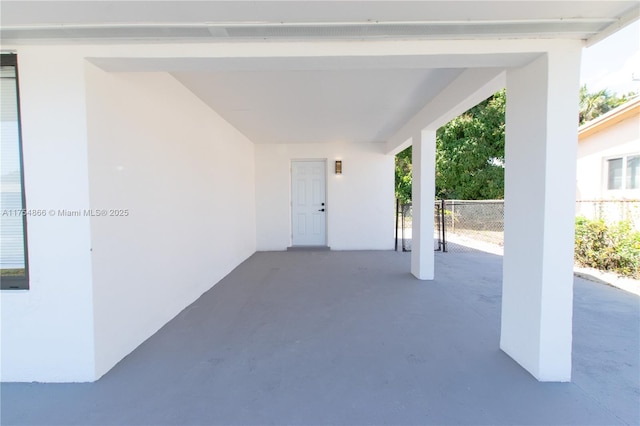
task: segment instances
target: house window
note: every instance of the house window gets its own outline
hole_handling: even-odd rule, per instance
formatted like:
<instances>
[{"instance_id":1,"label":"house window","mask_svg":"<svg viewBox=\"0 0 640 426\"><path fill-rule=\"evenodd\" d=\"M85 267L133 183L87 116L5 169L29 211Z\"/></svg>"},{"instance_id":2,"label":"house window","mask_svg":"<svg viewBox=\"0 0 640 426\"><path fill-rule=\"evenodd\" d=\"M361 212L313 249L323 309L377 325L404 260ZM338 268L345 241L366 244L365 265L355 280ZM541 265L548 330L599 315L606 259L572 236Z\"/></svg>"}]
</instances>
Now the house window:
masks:
<instances>
[{"instance_id":1,"label":"house window","mask_svg":"<svg viewBox=\"0 0 640 426\"><path fill-rule=\"evenodd\" d=\"M627 157L626 180L626 189L640 189L640 155L636 155Z\"/></svg>"},{"instance_id":2,"label":"house window","mask_svg":"<svg viewBox=\"0 0 640 426\"><path fill-rule=\"evenodd\" d=\"M622 189L622 158L617 158L608 160L608 184L607 189L611 190L615 190Z\"/></svg>"},{"instance_id":3,"label":"house window","mask_svg":"<svg viewBox=\"0 0 640 426\"><path fill-rule=\"evenodd\" d=\"M611 158L606 161L607 167L607 190L623 190L640 189L640 157L639 153L634 155L628 155L615 158Z\"/></svg>"},{"instance_id":4,"label":"house window","mask_svg":"<svg viewBox=\"0 0 640 426\"><path fill-rule=\"evenodd\" d=\"M20 123L17 62L16 54L1 54L0 69L0 96L1 100L0 117L1 132L0 136L0 215L0 289L28 289L28 274L26 236L26 218Z\"/></svg>"}]
</instances>

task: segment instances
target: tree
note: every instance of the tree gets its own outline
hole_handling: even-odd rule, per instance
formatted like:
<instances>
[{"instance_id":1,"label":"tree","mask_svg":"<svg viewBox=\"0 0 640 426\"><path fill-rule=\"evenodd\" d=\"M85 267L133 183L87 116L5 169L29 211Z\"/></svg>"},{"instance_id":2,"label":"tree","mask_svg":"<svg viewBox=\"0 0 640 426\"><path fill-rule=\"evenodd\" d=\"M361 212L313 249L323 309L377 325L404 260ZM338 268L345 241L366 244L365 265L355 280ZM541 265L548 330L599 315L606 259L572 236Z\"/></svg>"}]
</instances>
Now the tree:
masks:
<instances>
[{"instance_id":1,"label":"tree","mask_svg":"<svg viewBox=\"0 0 640 426\"><path fill-rule=\"evenodd\" d=\"M586 85L584 85L580 88L579 101L579 125L592 120L624 103L637 94L631 92L625 95L619 96L611 93L606 89L591 93L588 90Z\"/></svg>"},{"instance_id":2,"label":"tree","mask_svg":"<svg viewBox=\"0 0 640 426\"><path fill-rule=\"evenodd\" d=\"M506 91L502 90L438 129L436 136L436 197L443 199L502 199L504 195L504 163ZM593 119L622 104L637 94L633 93L618 96L606 90L590 93L585 86L581 86L580 93L579 124ZM396 156L396 197L404 203L411 200L411 147Z\"/></svg>"},{"instance_id":3,"label":"tree","mask_svg":"<svg viewBox=\"0 0 640 426\"><path fill-rule=\"evenodd\" d=\"M470 110L438 129L436 136L436 194L437 198L458 199L496 199L503 198L504 186L504 129L505 91L502 90ZM411 146L396 156L396 196L403 204L411 201Z\"/></svg>"},{"instance_id":4,"label":"tree","mask_svg":"<svg viewBox=\"0 0 640 426\"><path fill-rule=\"evenodd\" d=\"M506 98L504 89L438 129L436 136L436 194L438 198L451 199L501 199L504 195L504 150L505 110Z\"/></svg>"},{"instance_id":5,"label":"tree","mask_svg":"<svg viewBox=\"0 0 640 426\"><path fill-rule=\"evenodd\" d=\"M395 192L396 198L403 204L410 203L412 195L412 148L411 146L396 155L395 162L395 181L396 187Z\"/></svg>"}]
</instances>

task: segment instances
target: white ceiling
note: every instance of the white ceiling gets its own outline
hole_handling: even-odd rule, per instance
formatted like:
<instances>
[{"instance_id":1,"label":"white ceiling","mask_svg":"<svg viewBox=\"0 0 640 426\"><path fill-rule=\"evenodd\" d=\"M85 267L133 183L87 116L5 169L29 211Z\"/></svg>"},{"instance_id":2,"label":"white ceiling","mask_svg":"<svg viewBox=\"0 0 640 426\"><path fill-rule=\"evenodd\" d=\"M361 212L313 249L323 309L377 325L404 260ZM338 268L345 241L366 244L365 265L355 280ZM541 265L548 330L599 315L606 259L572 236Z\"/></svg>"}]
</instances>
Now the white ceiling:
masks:
<instances>
[{"instance_id":1,"label":"white ceiling","mask_svg":"<svg viewBox=\"0 0 640 426\"><path fill-rule=\"evenodd\" d=\"M229 41L289 41L423 39L552 38L597 39L637 18L640 8L639 1L527 1L523 0L499 1L241 1L21 1L1 0L0 33L3 44L112 42L125 43L213 43ZM197 96L256 143L338 142L385 142L468 67L504 68L528 63L537 53L482 54L446 54L423 56L347 56L339 58L305 57L254 57L232 58L186 57L178 58L164 57L88 58L106 71L168 71Z\"/></svg>"},{"instance_id":2,"label":"white ceiling","mask_svg":"<svg viewBox=\"0 0 640 426\"><path fill-rule=\"evenodd\" d=\"M268 39L396 37L444 38L513 37L553 37L558 36L587 39L609 28L616 28L637 17L640 4L637 0L563 1L530 1L525 0L495 1L477 0L415 1L241 1L53 1L2 0L2 40L29 39L110 39L155 41L161 39Z\"/></svg>"},{"instance_id":3,"label":"white ceiling","mask_svg":"<svg viewBox=\"0 0 640 426\"><path fill-rule=\"evenodd\" d=\"M637 7L637 2L632 0L569 1L495 0L383 1L259 1L133 1L127 0L51 1L2 0L2 25L61 24L87 24L149 22L224 22L330 22L389 21L514 20L531 20L565 18L611 18L622 15L633 7Z\"/></svg>"},{"instance_id":4,"label":"white ceiling","mask_svg":"<svg viewBox=\"0 0 640 426\"><path fill-rule=\"evenodd\" d=\"M403 56L292 57L210 58L90 58L92 62L104 70L113 72L168 71L180 82L224 118L256 143L385 142L441 91L469 67L504 68L524 65L540 53L518 53L514 54L502 54Z\"/></svg>"},{"instance_id":5,"label":"white ceiling","mask_svg":"<svg viewBox=\"0 0 640 426\"><path fill-rule=\"evenodd\" d=\"M371 69L366 70L292 71L193 73L173 73L175 77L223 117L256 143L341 142L384 142L399 128L414 115L445 86L458 76L461 70L445 69L399 69L389 70Z\"/></svg>"}]
</instances>

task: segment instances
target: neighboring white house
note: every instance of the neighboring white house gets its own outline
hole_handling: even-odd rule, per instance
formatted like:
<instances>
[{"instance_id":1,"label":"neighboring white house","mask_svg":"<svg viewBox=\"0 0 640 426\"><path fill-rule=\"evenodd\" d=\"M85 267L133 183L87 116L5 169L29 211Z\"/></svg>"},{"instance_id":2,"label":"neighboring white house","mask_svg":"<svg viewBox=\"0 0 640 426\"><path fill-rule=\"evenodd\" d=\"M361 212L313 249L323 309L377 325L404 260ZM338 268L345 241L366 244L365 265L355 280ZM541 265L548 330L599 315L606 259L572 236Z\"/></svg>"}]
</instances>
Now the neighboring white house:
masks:
<instances>
[{"instance_id":1,"label":"neighboring white house","mask_svg":"<svg viewBox=\"0 0 640 426\"><path fill-rule=\"evenodd\" d=\"M506 112L505 234L500 348L541 381L569 381L571 376L574 193L580 56L583 49L639 18L638 1L477 1L461 3L452 1L260 2L99 1L39 2L2 0L2 57L8 73L2 84L19 84L20 116L8 114L8 127L20 125L22 152L17 138L1 141L13 155L3 157L3 180L10 167L22 172L21 190L27 209L22 265L28 273L16 290L3 282L1 295L1 380L6 381L95 381L257 250L283 250L292 245L327 245L336 250L393 248L394 154L413 144L413 245L410 271L420 280L434 280L433 205L435 194L435 132L439 127L506 85L508 94Z\"/></svg>"},{"instance_id":2,"label":"neighboring white house","mask_svg":"<svg viewBox=\"0 0 640 426\"><path fill-rule=\"evenodd\" d=\"M617 199L640 200L640 95L632 99L601 116L580 126L578 130L577 183L577 200L612 200Z\"/></svg>"}]
</instances>

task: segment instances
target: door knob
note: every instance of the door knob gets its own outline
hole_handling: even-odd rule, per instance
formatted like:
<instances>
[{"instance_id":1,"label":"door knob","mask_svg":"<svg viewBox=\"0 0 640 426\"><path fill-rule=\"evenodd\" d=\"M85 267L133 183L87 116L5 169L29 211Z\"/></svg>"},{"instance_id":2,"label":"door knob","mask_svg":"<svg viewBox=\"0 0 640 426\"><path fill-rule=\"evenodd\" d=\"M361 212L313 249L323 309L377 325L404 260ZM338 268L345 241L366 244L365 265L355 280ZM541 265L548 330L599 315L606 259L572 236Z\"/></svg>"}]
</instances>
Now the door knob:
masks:
<instances>
[{"instance_id":1,"label":"door knob","mask_svg":"<svg viewBox=\"0 0 640 426\"><path fill-rule=\"evenodd\" d=\"M317 211L323 212L326 210L323 208Z\"/></svg>"}]
</instances>

